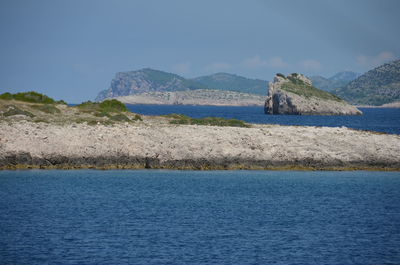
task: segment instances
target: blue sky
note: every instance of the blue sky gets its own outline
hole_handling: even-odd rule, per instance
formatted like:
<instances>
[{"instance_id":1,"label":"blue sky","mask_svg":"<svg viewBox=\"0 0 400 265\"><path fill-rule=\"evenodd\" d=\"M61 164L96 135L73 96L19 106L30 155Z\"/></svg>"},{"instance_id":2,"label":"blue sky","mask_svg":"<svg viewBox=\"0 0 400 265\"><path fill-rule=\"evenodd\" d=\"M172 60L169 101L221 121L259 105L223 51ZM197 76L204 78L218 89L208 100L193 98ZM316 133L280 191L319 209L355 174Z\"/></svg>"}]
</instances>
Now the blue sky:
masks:
<instances>
[{"instance_id":1,"label":"blue sky","mask_svg":"<svg viewBox=\"0 0 400 265\"><path fill-rule=\"evenodd\" d=\"M192 77L218 72L234 73L248 77L270 80L276 72L288 73L299 72L308 75L320 75L328 77L342 70L350 70L362 73L385 62L400 58L400 1L394 0L334 0L291 0L248 0L244 1L226 0L168 0L111 0L107 1L101 0L1 0L0 5L0 92L35 90L69 102L78 102L95 98L99 91L107 88L116 72L132 70L149 67Z\"/></svg>"}]
</instances>

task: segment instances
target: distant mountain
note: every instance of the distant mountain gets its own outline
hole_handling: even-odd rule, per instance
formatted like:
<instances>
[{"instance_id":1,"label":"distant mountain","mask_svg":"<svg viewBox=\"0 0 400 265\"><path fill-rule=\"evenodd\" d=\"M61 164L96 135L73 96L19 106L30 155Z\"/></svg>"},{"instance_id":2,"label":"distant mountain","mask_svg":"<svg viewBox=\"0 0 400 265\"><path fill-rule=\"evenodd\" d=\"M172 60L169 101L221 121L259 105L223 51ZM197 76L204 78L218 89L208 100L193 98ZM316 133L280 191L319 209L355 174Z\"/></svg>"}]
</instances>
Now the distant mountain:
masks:
<instances>
[{"instance_id":1,"label":"distant mountain","mask_svg":"<svg viewBox=\"0 0 400 265\"><path fill-rule=\"evenodd\" d=\"M108 98L123 96L148 92L181 91L185 90L208 89L208 87L200 83L198 83L192 80L186 79L178 75L161 71L147 68L136 71L122 72L117 73L111 83L109 89L101 91L98 95L96 99L98 101Z\"/></svg>"},{"instance_id":2,"label":"distant mountain","mask_svg":"<svg viewBox=\"0 0 400 265\"><path fill-rule=\"evenodd\" d=\"M344 82L350 82L359 77L362 74L350 71L342 71L329 78L329 80L333 81Z\"/></svg>"},{"instance_id":3,"label":"distant mountain","mask_svg":"<svg viewBox=\"0 0 400 265\"><path fill-rule=\"evenodd\" d=\"M178 75L161 71L147 68L135 71L123 72L117 73L111 82L109 89L101 91L96 98L97 102L107 98L119 97L151 92L170 92L202 89L231 91L250 94L262 95L266 95L267 85L267 81L256 79L251 79L227 73L220 73L191 79L187 79Z\"/></svg>"},{"instance_id":4,"label":"distant mountain","mask_svg":"<svg viewBox=\"0 0 400 265\"><path fill-rule=\"evenodd\" d=\"M346 85L353 80L360 76L360 75L361 74L350 71L342 71L329 78L327 78L320 76L313 76L310 78L314 86L318 88L326 91L331 92L336 89L342 87Z\"/></svg>"},{"instance_id":5,"label":"distant mountain","mask_svg":"<svg viewBox=\"0 0 400 265\"><path fill-rule=\"evenodd\" d=\"M340 97L354 104L365 105L380 105L396 101L400 101L400 59L392 62L387 63L367 72L343 87L334 90L333 92Z\"/></svg>"},{"instance_id":6,"label":"distant mountain","mask_svg":"<svg viewBox=\"0 0 400 265\"><path fill-rule=\"evenodd\" d=\"M218 90L223 90L234 91L244 93L263 95L266 95L267 91L267 87L268 81L257 79L251 79L244 77L232 74L224 73L218 73L210 75L199 77L190 80L197 82L195 83L200 83L210 88Z\"/></svg>"}]
</instances>

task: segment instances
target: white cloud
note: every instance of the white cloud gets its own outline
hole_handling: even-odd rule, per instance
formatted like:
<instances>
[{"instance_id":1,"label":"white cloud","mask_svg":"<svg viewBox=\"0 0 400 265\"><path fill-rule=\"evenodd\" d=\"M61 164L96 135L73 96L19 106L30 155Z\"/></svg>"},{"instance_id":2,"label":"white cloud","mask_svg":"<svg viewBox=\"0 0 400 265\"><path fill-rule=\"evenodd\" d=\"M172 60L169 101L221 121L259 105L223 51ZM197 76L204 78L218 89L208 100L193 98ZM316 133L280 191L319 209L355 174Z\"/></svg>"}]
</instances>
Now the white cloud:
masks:
<instances>
[{"instance_id":1,"label":"white cloud","mask_svg":"<svg viewBox=\"0 0 400 265\"><path fill-rule=\"evenodd\" d=\"M356 58L358 64L364 67L371 68L376 67L385 63L393 60L396 58L394 54L395 53L393 53L389 51L384 51L374 56L361 55Z\"/></svg>"},{"instance_id":2,"label":"white cloud","mask_svg":"<svg viewBox=\"0 0 400 265\"><path fill-rule=\"evenodd\" d=\"M284 68L289 66L289 64L284 61L281 57L274 57L270 58L267 62L267 64L269 67Z\"/></svg>"},{"instance_id":3,"label":"white cloud","mask_svg":"<svg viewBox=\"0 0 400 265\"><path fill-rule=\"evenodd\" d=\"M224 62L215 62L206 66L205 69L208 71L222 71L230 69L232 66L231 64Z\"/></svg>"},{"instance_id":4,"label":"white cloud","mask_svg":"<svg viewBox=\"0 0 400 265\"><path fill-rule=\"evenodd\" d=\"M266 67L264 66L275 68L284 68L288 66L289 64L284 61L281 57L273 57L267 60L262 59L260 56L257 55L255 56L244 60L242 64L246 67L249 68L253 68Z\"/></svg>"},{"instance_id":5,"label":"white cloud","mask_svg":"<svg viewBox=\"0 0 400 265\"><path fill-rule=\"evenodd\" d=\"M267 62L261 59L259 55L255 56L250 58L248 58L243 61L243 65L249 68L255 68L264 66L268 63Z\"/></svg>"},{"instance_id":6,"label":"white cloud","mask_svg":"<svg viewBox=\"0 0 400 265\"><path fill-rule=\"evenodd\" d=\"M308 60L304 60L300 62L299 63L299 67L300 67L302 71L319 71L322 67L321 63L319 61L311 59L306 59Z\"/></svg>"},{"instance_id":7,"label":"white cloud","mask_svg":"<svg viewBox=\"0 0 400 265\"><path fill-rule=\"evenodd\" d=\"M188 62L183 62L176 64L172 66L172 69L174 73L183 74L189 73L190 72L191 64Z\"/></svg>"}]
</instances>

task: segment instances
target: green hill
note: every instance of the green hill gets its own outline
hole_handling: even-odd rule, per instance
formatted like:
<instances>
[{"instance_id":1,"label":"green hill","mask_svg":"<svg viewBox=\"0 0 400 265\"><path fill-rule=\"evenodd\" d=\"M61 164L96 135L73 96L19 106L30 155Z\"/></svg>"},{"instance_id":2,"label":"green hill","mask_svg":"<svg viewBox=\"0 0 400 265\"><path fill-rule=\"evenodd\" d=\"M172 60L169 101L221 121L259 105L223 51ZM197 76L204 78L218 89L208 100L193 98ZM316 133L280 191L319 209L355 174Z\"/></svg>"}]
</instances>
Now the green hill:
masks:
<instances>
[{"instance_id":1,"label":"green hill","mask_svg":"<svg viewBox=\"0 0 400 265\"><path fill-rule=\"evenodd\" d=\"M333 93L353 104L366 105L380 105L396 101L400 101L400 59L392 62L382 65L362 75L345 86L334 90Z\"/></svg>"},{"instance_id":2,"label":"green hill","mask_svg":"<svg viewBox=\"0 0 400 265\"><path fill-rule=\"evenodd\" d=\"M329 78L327 78L320 76L314 76L310 77L311 80L314 87L330 92L331 92L336 89L344 86L355 79L361 75L359 74L354 72L348 71L342 71Z\"/></svg>"},{"instance_id":3,"label":"green hill","mask_svg":"<svg viewBox=\"0 0 400 265\"><path fill-rule=\"evenodd\" d=\"M112 81L109 89L101 91L95 100L99 101L108 98L122 96L126 96L139 93L150 92L180 91L184 90L207 89L205 85L196 82L192 80L186 79L178 75L161 71L147 68L136 71L122 72L117 73Z\"/></svg>"}]
</instances>

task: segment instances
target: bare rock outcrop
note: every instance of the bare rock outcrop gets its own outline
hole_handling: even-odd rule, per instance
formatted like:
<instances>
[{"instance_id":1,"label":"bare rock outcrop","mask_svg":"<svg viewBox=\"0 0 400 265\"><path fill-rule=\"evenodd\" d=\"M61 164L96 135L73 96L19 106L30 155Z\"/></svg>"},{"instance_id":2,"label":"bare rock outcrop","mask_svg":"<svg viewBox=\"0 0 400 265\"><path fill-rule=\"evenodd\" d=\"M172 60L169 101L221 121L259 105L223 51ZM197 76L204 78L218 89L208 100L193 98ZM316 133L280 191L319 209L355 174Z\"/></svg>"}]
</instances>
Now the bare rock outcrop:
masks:
<instances>
[{"instance_id":1,"label":"bare rock outcrop","mask_svg":"<svg viewBox=\"0 0 400 265\"><path fill-rule=\"evenodd\" d=\"M36 123L27 121L0 122L0 169L35 168L154 168L177 169L317 169L344 170L353 169L400 170L400 136L339 128L294 126L262 125L254 125L250 128L163 124L159 117L138 123L130 124L101 125Z\"/></svg>"},{"instance_id":2,"label":"bare rock outcrop","mask_svg":"<svg viewBox=\"0 0 400 265\"><path fill-rule=\"evenodd\" d=\"M363 113L355 107L351 105L334 95L325 91L313 87L310 79L301 74L294 73L287 76L287 77L281 74L277 74L272 82L269 82L268 94L264 108L266 114L282 114L305 115L359 115Z\"/></svg>"}]
</instances>

